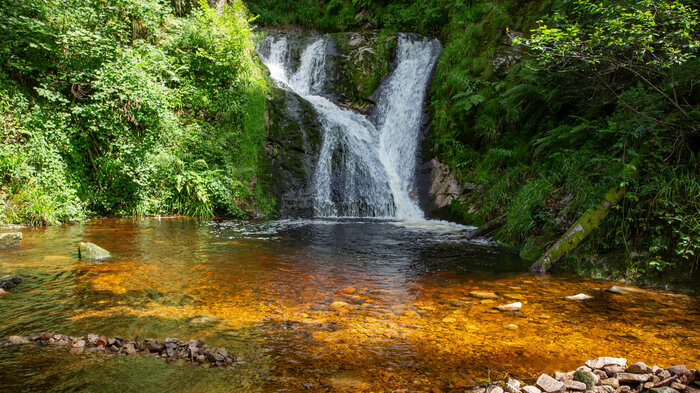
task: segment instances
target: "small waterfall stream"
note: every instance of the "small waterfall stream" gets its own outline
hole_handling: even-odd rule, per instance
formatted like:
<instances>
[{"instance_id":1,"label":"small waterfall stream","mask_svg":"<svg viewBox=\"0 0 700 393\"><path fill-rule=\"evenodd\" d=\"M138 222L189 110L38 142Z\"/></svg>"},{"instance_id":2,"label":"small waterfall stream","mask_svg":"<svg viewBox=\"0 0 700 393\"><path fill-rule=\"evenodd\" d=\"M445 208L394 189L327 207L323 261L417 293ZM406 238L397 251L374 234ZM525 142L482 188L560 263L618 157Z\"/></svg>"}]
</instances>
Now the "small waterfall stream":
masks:
<instances>
[{"instance_id":1,"label":"small waterfall stream","mask_svg":"<svg viewBox=\"0 0 700 393\"><path fill-rule=\"evenodd\" d=\"M333 71L329 51L330 39L326 36L316 36L306 40L289 42L285 35L270 35L261 42L258 52L263 63L269 68L271 77L309 102L317 113L323 129L323 141L313 177L314 212L317 217L385 217L408 221L421 221L425 216L411 195L416 164L416 155L422 123L422 109L431 72L441 50L439 42L435 39L401 34L398 38L395 70L382 82L377 95L377 104L370 116L339 106L329 99L325 90ZM296 50L302 50L295 60ZM301 44L303 49L294 46Z\"/></svg>"}]
</instances>

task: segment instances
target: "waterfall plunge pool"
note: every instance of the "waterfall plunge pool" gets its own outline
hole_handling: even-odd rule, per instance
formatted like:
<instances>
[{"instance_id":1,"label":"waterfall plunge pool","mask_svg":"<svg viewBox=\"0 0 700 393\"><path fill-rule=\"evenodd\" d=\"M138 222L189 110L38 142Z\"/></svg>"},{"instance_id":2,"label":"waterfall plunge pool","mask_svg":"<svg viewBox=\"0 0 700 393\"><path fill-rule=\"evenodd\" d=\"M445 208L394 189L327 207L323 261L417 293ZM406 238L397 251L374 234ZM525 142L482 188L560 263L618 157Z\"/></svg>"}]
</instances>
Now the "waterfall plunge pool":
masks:
<instances>
[{"instance_id":1,"label":"waterfall plunge pool","mask_svg":"<svg viewBox=\"0 0 700 393\"><path fill-rule=\"evenodd\" d=\"M645 287L641 293L618 295L604 290L621 283L562 274L533 276L515 253L492 243L460 241L460 232L416 230L387 220L361 219L290 220L259 222L170 219L109 219L42 229L25 229L20 248L0 250L0 274L22 274L26 279L11 294L0 297L0 338L45 331L84 336L90 333L124 337L197 339L203 336L211 346L223 346L243 357L246 362L228 370L172 365L146 356L114 357L92 354L70 354L66 348L32 347L0 347L0 391L112 392L289 391L395 391L456 390L489 377L500 378L506 373L526 379L542 372L573 369L589 358L610 355L667 367L674 364L697 366L700 359L700 297ZM79 241L91 241L113 252L113 258L100 262L78 261L76 248ZM496 311L494 306L517 301L524 303L519 313ZM493 291L499 299L479 299L469 295L473 291ZM569 301L564 297L584 292L595 297L587 301Z\"/></svg>"}]
</instances>

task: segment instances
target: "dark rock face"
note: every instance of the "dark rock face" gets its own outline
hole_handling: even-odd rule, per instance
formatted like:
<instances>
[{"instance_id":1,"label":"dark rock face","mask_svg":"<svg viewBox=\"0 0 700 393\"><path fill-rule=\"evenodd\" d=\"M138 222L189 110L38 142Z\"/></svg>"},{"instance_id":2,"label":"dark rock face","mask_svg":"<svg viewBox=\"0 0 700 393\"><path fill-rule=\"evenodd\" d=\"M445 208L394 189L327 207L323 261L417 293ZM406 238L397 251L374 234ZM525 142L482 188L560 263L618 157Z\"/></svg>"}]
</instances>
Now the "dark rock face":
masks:
<instances>
[{"instance_id":1,"label":"dark rock face","mask_svg":"<svg viewBox=\"0 0 700 393\"><path fill-rule=\"evenodd\" d=\"M311 105L293 92L275 88L269 111L268 136L266 146L266 150L271 166L271 191L277 197L279 215L285 217L308 217L313 216L313 195L309 184L314 172L321 144L321 126L318 118Z\"/></svg>"}]
</instances>

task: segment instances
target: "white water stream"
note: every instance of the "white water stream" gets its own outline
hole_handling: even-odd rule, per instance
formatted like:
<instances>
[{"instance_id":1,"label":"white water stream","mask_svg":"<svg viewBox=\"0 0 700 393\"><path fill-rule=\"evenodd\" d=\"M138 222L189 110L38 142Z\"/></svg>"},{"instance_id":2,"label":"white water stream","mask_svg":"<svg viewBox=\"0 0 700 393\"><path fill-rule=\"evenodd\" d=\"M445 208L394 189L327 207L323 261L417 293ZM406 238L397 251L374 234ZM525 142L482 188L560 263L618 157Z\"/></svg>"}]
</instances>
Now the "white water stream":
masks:
<instances>
[{"instance_id":1,"label":"white water stream","mask_svg":"<svg viewBox=\"0 0 700 393\"><path fill-rule=\"evenodd\" d=\"M436 226L438 222L428 224L412 193L416 163L416 155L422 123L423 106L430 75L441 49L439 42L434 39L403 34L398 37L396 52L396 69L382 82L372 117L338 106L324 95L324 86L331 76L332 69L329 65L329 39L326 35L302 40L290 40L284 35L270 35L261 43L260 58L270 71L271 77L309 102L318 114L323 130L323 141L312 181L314 193L314 208L316 217L383 217L395 219L419 228ZM301 50L298 59L293 59L295 50Z\"/></svg>"}]
</instances>

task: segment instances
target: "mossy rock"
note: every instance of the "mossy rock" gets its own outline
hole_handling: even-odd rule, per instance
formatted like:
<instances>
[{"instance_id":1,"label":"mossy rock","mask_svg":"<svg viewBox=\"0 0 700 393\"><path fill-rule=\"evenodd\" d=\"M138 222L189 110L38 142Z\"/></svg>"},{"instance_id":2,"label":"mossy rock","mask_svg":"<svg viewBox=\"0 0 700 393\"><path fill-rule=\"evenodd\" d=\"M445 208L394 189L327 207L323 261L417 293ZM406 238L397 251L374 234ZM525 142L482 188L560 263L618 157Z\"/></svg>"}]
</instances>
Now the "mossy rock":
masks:
<instances>
[{"instance_id":1,"label":"mossy rock","mask_svg":"<svg viewBox=\"0 0 700 393\"><path fill-rule=\"evenodd\" d=\"M85 242L80 242L78 248L78 254L80 259L89 260L100 260L105 259L111 257L110 252L98 246L93 243Z\"/></svg>"},{"instance_id":2,"label":"mossy rock","mask_svg":"<svg viewBox=\"0 0 700 393\"><path fill-rule=\"evenodd\" d=\"M16 232L14 233L6 233L0 234L0 249L15 247L20 245L22 240L23 236L21 232Z\"/></svg>"}]
</instances>

